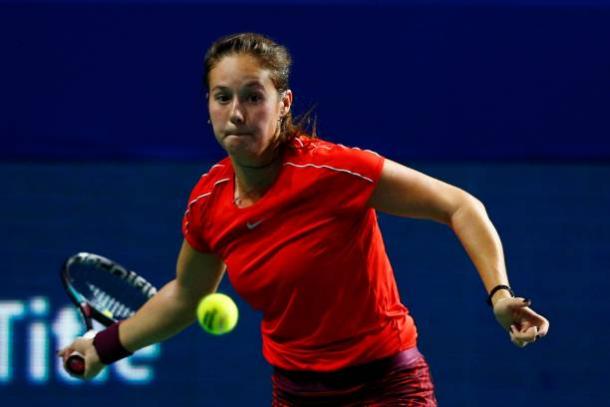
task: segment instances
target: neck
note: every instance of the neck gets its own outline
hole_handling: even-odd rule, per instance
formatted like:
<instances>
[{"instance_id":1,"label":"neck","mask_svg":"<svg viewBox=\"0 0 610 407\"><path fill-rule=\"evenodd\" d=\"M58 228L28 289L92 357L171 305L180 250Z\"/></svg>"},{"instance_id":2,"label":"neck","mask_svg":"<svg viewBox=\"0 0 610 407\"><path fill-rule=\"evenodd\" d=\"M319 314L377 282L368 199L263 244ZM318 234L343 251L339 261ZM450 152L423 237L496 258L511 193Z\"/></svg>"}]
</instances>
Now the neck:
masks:
<instances>
[{"instance_id":1,"label":"neck","mask_svg":"<svg viewBox=\"0 0 610 407\"><path fill-rule=\"evenodd\" d=\"M247 165L241 164L231 157L233 167L235 174L235 185L234 198L236 203L240 206L253 203L263 195L275 181L280 171L282 163L281 156L279 150L272 159L259 165Z\"/></svg>"}]
</instances>

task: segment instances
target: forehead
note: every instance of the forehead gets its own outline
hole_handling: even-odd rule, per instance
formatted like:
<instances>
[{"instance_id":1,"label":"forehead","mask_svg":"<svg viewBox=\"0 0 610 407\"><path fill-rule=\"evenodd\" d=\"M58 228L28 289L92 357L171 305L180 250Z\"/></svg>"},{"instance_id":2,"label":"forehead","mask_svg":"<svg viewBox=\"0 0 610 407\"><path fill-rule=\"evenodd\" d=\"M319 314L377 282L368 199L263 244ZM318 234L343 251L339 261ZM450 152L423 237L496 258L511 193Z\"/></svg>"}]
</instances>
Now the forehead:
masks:
<instances>
[{"instance_id":1,"label":"forehead","mask_svg":"<svg viewBox=\"0 0 610 407\"><path fill-rule=\"evenodd\" d=\"M223 57L211 71L209 75L209 86L212 91L216 87L223 87L236 88L258 82L266 88L275 88L271 79L269 70L261 66L259 62L255 57L245 54L235 54Z\"/></svg>"}]
</instances>

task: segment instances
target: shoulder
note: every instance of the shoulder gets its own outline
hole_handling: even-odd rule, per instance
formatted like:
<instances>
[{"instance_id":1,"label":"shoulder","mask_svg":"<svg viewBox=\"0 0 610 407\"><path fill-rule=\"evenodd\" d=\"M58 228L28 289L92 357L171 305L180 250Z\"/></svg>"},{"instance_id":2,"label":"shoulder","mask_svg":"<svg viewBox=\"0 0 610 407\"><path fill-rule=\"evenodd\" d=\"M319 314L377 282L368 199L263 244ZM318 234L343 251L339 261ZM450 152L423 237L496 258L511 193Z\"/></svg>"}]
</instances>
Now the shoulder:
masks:
<instances>
[{"instance_id":1,"label":"shoulder","mask_svg":"<svg viewBox=\"0 0 610 407\"><path fill-rule=\"evenodd\" d=\"M194 203L210 196L215 193L217 188L224 183L228 183L232 169L229 158L228 157L211 166L206 172L201 175L191 192L189 199L189 206L193 205Z\"/></svg>"},{"instance_id":2,"label":"shoulder","mask_svg":"<svg viewBox=\"0 0 610 407\"><path fill-rule=\"evenodd\" d=\"M357 147L351 147L323 140L300 137L294 140L291 146L291 151L283 165L298 168L318 169L321 172L329 174L341 174L359 178L366 181L372 182L376 182L382 167L384 158L375 152Z\"/></svg>"}]
</instances>

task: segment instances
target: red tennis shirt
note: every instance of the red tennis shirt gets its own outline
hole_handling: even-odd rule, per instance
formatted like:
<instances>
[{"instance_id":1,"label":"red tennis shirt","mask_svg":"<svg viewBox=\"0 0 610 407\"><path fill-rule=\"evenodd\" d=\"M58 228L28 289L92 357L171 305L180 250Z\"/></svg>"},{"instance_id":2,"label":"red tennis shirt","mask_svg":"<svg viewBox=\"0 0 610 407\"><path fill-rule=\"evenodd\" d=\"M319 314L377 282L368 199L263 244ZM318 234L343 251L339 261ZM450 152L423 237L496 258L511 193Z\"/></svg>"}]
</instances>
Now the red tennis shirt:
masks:
<instances>
[{"instance_id":1,"label":"red tennis shirt","mask_svg":"<svg viewBox=\"0 0 610 407\"><path fill-rule=\"evenodd\" d=\"M229 158L225 158L203 175L192 191L183 222L183 234L192 247L201 252L217 254L226 264L228 276L237 293L263 315L261 327L264 356L270 364L288 370L332 371L385 357L416 345L416 329L406 307L401 303L392 269L387 256L375 213L367 204L381 174L383 158L372 152L343 146L320 140L299 137L282 153L283 164L277 179L263 197L249 207L239 208L234 203L234 171Z\"/></svg>"}]
</instances>

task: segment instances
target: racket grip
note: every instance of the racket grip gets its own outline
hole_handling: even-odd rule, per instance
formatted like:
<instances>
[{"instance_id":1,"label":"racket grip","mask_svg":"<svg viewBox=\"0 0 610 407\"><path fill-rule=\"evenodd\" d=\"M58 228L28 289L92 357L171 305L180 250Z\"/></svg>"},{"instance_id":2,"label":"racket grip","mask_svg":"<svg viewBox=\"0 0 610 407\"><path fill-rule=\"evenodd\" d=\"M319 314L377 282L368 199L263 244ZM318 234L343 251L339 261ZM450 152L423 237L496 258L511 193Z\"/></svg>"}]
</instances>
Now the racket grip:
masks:
<instances>
[{"instance_id":1,"label":"racket grip","mask_svg":"<svg viewBox=\"0 0 610 407\"><path fill-rule=\"evenodd\" d=\"M78 352L73 352L67 359L64 365L65 370L72 375L77 376L82 376L85 371L85 360L82 354Z\"/></svg>"},{"instance_id":2,"label":"racket grip","mask_svg":"<svg viewBox=\"0 0 610 407\"><path fill-rule=\"evenodd\" d=\"M64 367L66 371L75 376L83 376L86 368L85 364L85 360L84 356L80 353L75 351L70 354L64 363ZM95 330L90 330L81 337L84 339L89 339L93 338L96 334Z\"/></svg>"}]
</instances>

